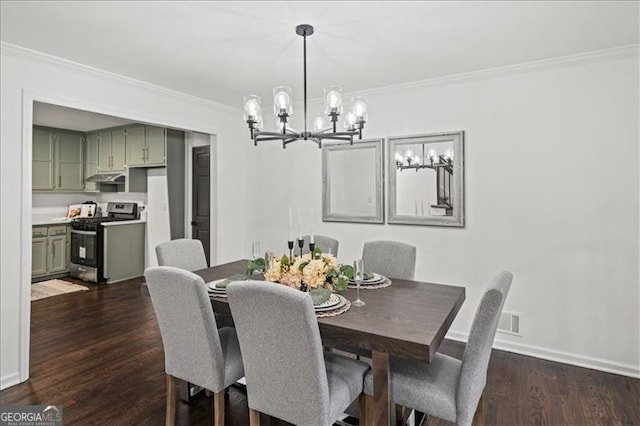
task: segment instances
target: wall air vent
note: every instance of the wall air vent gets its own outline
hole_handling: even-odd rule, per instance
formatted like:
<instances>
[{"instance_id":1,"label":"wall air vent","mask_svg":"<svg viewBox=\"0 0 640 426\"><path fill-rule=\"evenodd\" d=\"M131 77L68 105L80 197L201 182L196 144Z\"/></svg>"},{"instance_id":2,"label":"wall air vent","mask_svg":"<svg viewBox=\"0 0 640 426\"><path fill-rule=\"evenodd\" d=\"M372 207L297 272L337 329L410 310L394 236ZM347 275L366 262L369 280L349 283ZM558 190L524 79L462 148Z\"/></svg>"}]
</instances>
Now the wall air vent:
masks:
<instances>
[{"instance_id":1,"label":"wall air vent","mask_svg":"<svg viewBox=\"0 0 640 426\"><path fill-rule=\"evenodd\" d=\"M520 332L520 326L521 314L510 312L503 312L499 320L498 327L497 331L502 333L520 336L523 336Z\"/></svg>"}]
</instances>

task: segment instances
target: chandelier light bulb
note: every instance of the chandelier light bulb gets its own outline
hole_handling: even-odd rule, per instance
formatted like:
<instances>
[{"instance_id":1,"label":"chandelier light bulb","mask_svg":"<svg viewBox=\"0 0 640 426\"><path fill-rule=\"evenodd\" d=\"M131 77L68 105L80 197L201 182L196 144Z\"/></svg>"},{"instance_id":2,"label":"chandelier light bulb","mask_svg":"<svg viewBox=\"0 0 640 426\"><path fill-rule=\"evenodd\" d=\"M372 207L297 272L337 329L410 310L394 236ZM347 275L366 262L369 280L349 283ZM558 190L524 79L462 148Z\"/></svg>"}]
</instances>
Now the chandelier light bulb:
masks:
<instances>
[{"instance_id":1,"label":"chandelier light bulb","mask_svg":"<svg viewBox=\"0 0 640 426\"><path fill-rule=\"evenodd\" d=\"M339 86L328 86L324 88L325 110L325 114L330 115L328 114L335 113L339 114L343 112L342 98L342 88Z\"/></svg>"},{"instance_id":2,"label":"chandelier light bulb","mask_svg":"<svg viewBox=\"0 0 640 426\"><path fill-rule=\"evenodd\" d=\"M367 106L365 101L364 98L360 97L357 97L353 98L353 106L354 112L358 121L365 121L368 119L367 114Z\"/></svg>"},{"instance_id":3,"label":"chandelier light bulb","mask_svg":"<svg viewBox=\"0 0 640 426\"><path fill-rule=\"evenodd\" d=\"M407 158L412 158L413 156L413 152L411 150L407 150L405 156Z\"/></svg>"},{"instance_id":4,"label":"chandelier light bulb","mask_svg":"<svg viewBox=\"0 0 640 426\"><path fill-rule=\"evenodd\" d=\"M418 156L415 156L413 159L413 161L414 163L419 165L420 164L420 160Z\"/></svg>"},{"instance_id":5,"label":"chandelier light bulb","mask_svg":"<svg viewBox=\"0 0 640 426\"><path fill-rule=\"evenodd\" d=\"M324 118L321 114L319 114L315 117L314 122L314 130L317 132L323 131L325 127L325 123Z\"/></svg>"},{"instance_id":6,"label":"chandelier light bulb","mask_svg":"<svg viewBox=\"0 0 640 426\"><path fill-rule=\"evenodd\" d=\"M273 89L274 109L275 116L279 116L286 113L288 115L292 115L291 92L291 88L284 86L278 86Z\"/></svg>"},{"instance_id":7,"label":"chandelier light bulb","mask_svg":"<svg viewBox=\"0 0 640 426\"><path fill-rule=\"evenodd\" d=\"M251 120L257 122L261 121L262 117L261 98L255 95L244 96L244 120L246 121Z\"/></svg>"},{"instance_id":8,"label":"chandelier light bulb","mask_svg":"<svg viewBox=\"0 0 640 426\"><path fill-rule=\"evenodd\" d=\"M438 156L435 150L434 149L430 149L427 155L430 160L434 162L437 162Z\"/></svg>"},{"instance_id":9,"label":"chandelier light bulb","mask_svg":"<svg viewBox=\"0 0 640 426\"><path fill-rule=\"evenodd\" d=\"M447 160L449 160L453 159L453 150L450 148L448 148L445 153L444 156Z\"/></svg>"},{"instance_id":10,"label":"chandelier light bulb","mask_svg":"<svg viewBox=\"0 0 640 426\"><path fill-rule=\"evenodd\" d=\"M403 162L403 158L401 154L398 152L396 152L395 156L396 162L401 163Z\"/></svg>"},{"instance_id":11,"label":"chandelier light bulb","mask_svg":"<svg viewBox=\"0 0 640 426\"><path fill-rule=\"evenodd\" d=\"M355 128L356 118L355 113L352 111L348 111L350 112L346 113L345 120L345 128L349 130L351 130Z\"/></svg>"}]
</instances>

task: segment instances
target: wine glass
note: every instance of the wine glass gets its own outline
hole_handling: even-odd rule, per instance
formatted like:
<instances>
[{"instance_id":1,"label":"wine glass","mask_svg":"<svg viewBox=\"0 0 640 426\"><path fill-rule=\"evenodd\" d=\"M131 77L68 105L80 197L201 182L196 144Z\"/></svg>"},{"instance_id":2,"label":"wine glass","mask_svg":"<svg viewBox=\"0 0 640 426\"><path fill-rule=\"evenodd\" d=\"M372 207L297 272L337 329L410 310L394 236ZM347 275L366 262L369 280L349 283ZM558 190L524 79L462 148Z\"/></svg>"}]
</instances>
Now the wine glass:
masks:
<instances>
[{"instance_id":1,"label":"wine glass","mask_svg":"<svg viewBox=\"0 0 640 426\"><path fill-rule=\"evenodd\" d=\"M254 261L260 257L261 253L260 242L258 241L253 241L252 244L252 253L253 259ZM259 268L255 267L257 268L253 271L255 272L259 272Z\"/></svg>"},{"instance_id":2,"label":"wine glass","mask_svg":"<svg viewBox=\"0 0 640 426\"><path fill-rule=\"evenodd\" d=\"M364 265L362 259L354 260L354 278L356 282L357 297L355 301L351 302L355 306L364 306L365 302L360 299L360 286L364 278Z\"/></svg>"}]
</instances>

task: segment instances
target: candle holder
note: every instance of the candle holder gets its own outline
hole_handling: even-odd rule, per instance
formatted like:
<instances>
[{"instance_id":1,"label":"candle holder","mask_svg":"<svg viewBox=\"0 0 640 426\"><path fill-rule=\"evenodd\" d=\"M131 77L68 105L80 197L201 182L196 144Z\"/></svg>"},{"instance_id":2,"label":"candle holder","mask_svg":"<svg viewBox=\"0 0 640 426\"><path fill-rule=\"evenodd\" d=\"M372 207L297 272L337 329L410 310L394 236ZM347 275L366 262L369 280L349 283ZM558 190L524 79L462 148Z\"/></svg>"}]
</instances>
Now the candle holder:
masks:
<instances>
[{"instance_id":1,"label":"candle holder","mask_svg":"<svg viewBox=\"0 0 640 426\"><path fill-rule=\"evenodd\" d=\"M310 241L309 246L310 252L313 253L315 248L315 243L311 242Z\"/></svg>"},{"instance_id":2,"label":"candle holder","mask_svg":"<svg viewBox=\"0 0 640 426\"><path fill-rule=\"evenodd\" d=\"M302 239L298 239L297 241L299 249L299 255L302 256L302 250L304 246L304 240Z\"/></svg>"},{"instance_id":3,"label":"candle holder","mask_svg":"<svg viewBox=\"0 0 640 426\"><path fill-rule=\"evenodd\" d=\"M294 241L290 240L289 242L288 240L288 246L290 254L289 259L290 257L290 261L293 257L293 255Z\"/></svg>"}]
</instances>

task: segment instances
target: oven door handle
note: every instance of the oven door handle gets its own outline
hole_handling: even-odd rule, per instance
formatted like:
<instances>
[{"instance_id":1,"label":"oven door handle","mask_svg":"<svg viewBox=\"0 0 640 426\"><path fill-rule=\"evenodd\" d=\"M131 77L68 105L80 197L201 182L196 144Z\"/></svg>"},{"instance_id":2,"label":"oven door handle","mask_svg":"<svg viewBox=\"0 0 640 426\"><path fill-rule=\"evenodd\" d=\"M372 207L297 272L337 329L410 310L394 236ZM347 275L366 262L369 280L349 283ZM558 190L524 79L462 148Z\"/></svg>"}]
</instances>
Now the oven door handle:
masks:
<instances>
[{"instance_id":1,"label":"oven door handle","mask_svg":"<svg viewBox=\"0 0 640 426\"><path fill-rule=\"evenodd\" d=\"M93 236L97 235L97 232L95 231L85 231L72 229L71 232L73 234L89 235Z\"/></svg>"}]
</instances>

